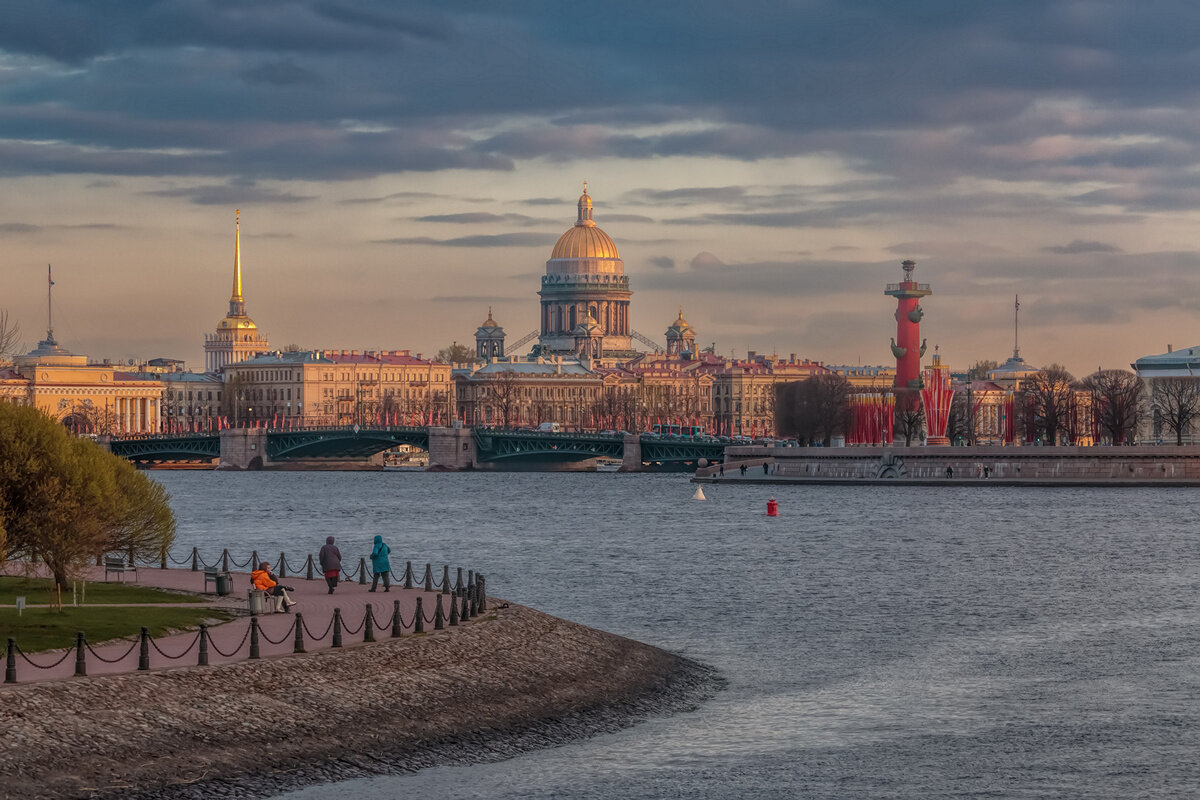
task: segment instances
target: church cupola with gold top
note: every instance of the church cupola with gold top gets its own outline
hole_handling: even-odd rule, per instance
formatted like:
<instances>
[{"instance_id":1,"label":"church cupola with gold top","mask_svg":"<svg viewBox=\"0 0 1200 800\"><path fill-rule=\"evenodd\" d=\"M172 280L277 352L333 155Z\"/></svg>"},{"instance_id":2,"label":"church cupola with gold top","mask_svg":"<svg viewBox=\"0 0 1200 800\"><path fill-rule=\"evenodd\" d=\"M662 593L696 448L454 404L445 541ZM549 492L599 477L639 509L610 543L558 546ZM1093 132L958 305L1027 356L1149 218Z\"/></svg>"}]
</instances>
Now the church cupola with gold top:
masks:
<instances>
[{"instance_id":1,"label":"church cupola with gold top","mask_svg":"<svg viewBox=\"0 0 1200 800\"><path fill-rule=\"evenodd\" d=\"M269 343L266 337L261 335L254 321L246 315L243 295L240 252L240 209L235 214L235 245L232 292L230 297L228 314L219 322L215 333L205 335L205 348L206 372L213 373L221 371L227 365L244 361L269 351Z\"/></svg>"},{"instance_id":2,"label":"church cupola with gold top","mask_svg":"<svg viewBox=\"0 0 1200 800\"><path fill-rule=\"evenodd\" d=\"M593 202L585 184L577 205L577 221L557 241L547 262L539 293L541 304L539 343L536 352L543 355L560 354L579 354L581 347L593 353L602 352L606 358L618 359L635 357L639 353L633 349L629 309L632 292L616 245L611 237L596 225L593 216Z\"/></svg>"},{"instance_id":3,"label":"church cupola with gold top","mask_svg":"<svg viewBox=\"0 0 1200 800\"><path fill-rule=\"evenodd\" d=\"M476 341L476 357L485 360L491 358L504 358L504 351L505 333L502 327L497 324L493 317L491 308L489 306L487 319L478 327L475 335Z\"/></svg>"},{"instance_id":4,"label":"church cupola with gold top","mask_svg":"<svg viewBox=\"0 0 1200 800\"><path fill-rule=\"evenodd\" d=\"M667 346L667 353L673 355L680 355L684 353L695 353L695 346L696 334L693 328L682 316L682 308L680 307L678 317L667 330L665 334Z\"/></svg>"}]
</instances>

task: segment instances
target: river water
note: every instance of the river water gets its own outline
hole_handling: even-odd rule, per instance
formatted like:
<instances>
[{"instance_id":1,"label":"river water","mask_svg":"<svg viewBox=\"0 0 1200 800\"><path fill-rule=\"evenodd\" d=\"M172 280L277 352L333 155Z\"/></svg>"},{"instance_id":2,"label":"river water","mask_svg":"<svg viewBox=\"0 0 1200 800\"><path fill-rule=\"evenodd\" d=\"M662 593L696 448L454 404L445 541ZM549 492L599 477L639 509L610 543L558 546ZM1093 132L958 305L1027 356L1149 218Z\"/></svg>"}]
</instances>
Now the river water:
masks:
<instances>
[{"instance_id":1,"label":"river water","mask_svg":"<svg viewBox=\"0 0 1200 800\"><path fill-rule=\"evenodd\" d=\"M179 524L177 553L196 545L211 559L219 550L312 553L332 533L346 556L365 554L376 532L392 544L394 560L475 567L487 574L489 593L686 655L719 668L729 686L695 712L651 719L622 732L490 764L429 769L412 775L355 781L288 794L292 800L326 798L331 791L366 800L424 796L464 798L929 798L938 797L1115 798L1184 797L1200 794L1200 616L1195 591L1200 570L1194 491L1186 489L1038 489L985 485L962 487L704 487L709 501L695 502L686 476L621 474L232 473L154 472L171 493ZM770 496L778 497L781 517L763 514Z\"/></svg>"}]
</instances>

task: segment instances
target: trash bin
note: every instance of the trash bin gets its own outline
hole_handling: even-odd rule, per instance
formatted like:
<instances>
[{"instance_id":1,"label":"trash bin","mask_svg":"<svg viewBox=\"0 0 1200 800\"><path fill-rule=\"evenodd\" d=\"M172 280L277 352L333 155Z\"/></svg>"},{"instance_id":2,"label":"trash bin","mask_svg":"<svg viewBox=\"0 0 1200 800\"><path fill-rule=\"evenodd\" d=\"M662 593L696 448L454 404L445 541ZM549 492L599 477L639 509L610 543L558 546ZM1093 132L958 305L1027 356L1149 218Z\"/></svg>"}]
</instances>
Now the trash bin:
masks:
<instances>
[{"instance_id":1,"label":"trash bin","mask_svg":"<svg viewBox=\"0 0 1200 800\"><path fill-rule=\"evenodd\" d=\"M248 592L248 607L251 615L259 615L265 613L264 593L256 589L252 588Z\"/></svg>"},{"instance_id":2,"label":"trash bin","mask_svg":"<svg viewBox=\"0 0 1200 800\"><path fill-rule=\"evenodd\" d=\"M226 596L232 593L232 576L228 573L221 573L216 576L216 580L215 584L216 592L219 596Z\"/></svg>"}]
</instances>

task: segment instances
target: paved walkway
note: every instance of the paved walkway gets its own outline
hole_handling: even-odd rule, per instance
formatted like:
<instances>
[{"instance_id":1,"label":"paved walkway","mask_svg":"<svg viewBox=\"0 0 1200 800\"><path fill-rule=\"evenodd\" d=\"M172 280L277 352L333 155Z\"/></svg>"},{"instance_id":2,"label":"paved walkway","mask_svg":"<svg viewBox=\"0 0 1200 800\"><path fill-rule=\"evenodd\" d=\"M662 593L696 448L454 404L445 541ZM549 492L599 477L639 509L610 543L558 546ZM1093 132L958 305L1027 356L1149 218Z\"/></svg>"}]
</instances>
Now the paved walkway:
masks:
<instances>
[{"instance_id":1,"label":"paved walkway","mask_svg":"<svg viewBox=\"0 0 1200 800\"><path fill-rule=\"evenodd\" d=\"M367 603L372 604L376 639L390 638L394 603L398 600L405 633L413 633L417 598L422 598L426 630L432 630L437 597L441 596L448 625L451 596L419 589L405 590L394 585L385 593L381 583L376 593L369 592L369 585L342 582L331 595L323 578L282 577L281 584L295 588L288 594L299 604L289 613L260 614L260 653L263 658L294 653L294 625L298 615L303 620L305 649L308 653L331 648L333 611L340 608L343 622L343 646L361 645ZM209 606L233 610L245 616L209 628L209 664L219 664L248 659L251 621L248 610L249 573L233 572L233 592L224 598L208 592ZM139 639L135 638L93 645L85 660L88 676L136 671L139 663ZM158 669L197 665L198 661L198 632L192 631L153 639L150 648L150 669ZM16 661L18 683L70 678L75 674L74 646L68 649L29 654L29 660L39 665L59 664L48 669L35 668L18 654ZM128 583L204 594L204 572L187 569L164 569L139 566L136 579ZM86 579L103 583L104 568L92 567ZM191 608L205 607L188 603Z\"/></svg>"}]
</instances>

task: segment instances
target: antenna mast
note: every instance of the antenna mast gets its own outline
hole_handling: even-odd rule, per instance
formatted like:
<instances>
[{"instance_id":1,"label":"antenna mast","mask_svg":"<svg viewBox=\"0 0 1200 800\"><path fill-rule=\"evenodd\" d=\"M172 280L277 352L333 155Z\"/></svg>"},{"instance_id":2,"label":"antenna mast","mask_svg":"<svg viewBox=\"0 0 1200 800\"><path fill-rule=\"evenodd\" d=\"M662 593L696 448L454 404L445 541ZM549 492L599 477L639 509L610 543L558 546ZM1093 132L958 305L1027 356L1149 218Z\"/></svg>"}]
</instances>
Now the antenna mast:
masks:
<instances>
[{"instance_id":1,"label":"antenna mast","mask_svg":"<svg viewBox=\"0 0 1200 800\"><path fill-rule=\"evenodd\" d=\"M1019 338L1019 295L1015 295L1014 308L1014 360L1019 360Z\"/></svg>"}]
</instances>

